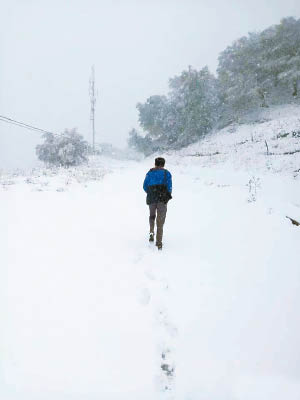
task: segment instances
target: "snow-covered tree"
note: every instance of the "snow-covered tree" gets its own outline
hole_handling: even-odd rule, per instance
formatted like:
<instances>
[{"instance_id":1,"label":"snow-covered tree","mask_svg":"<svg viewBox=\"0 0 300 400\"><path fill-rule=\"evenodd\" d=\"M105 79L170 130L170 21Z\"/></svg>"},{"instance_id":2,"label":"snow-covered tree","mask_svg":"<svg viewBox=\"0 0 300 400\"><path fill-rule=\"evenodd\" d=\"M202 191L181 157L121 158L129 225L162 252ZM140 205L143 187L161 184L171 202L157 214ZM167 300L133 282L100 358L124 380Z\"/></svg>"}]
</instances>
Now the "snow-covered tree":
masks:
<instances>
[{"instance_id":1,"label":"snow-covered tree","mask_svg":"<svg viewBox=\"0 0 300 400\"><path fill-rule=\"evenodd\" d=\"M219 105L217 79L209 72L207 66L198 71L189 67L188 71L183 71L180 75L170 79L169 83L171 90L169 95L170 99L170 113L169 118L172 123L170 127L172 133L176 140L176 146L182 147L199 139L211 131L218 117L218 107Z\"/></svg>"},{"instance_id":2,"label":"snow-covered tree","mask_svg":"<svg viewBox=\"0 0 300 400\"><path fill-rule=\"evenodd\" d=\"M153 141L148 135L144 137L139 134L136 129L132 129L129 133L128 146L133 149L137 151L142 153L147 156L155 152L158 148Z\"/></svg>"},{"instance_id":3,"label":"snow-covered tree","mask_svg":"<svg viewBox=\"0 0 300 400\"><path fill-rule=\"evenodd\" d=\"M212 128L217 118L218 103L217 84L216 78L210 73L207 67L197 71L189 67L188 71L184 71L178 76L176 76L169 81L170 92L168 96L151 96L144 104L140 103L137 106L139 113L139 121L141 126L146 133L144 141L148 139L147 148L153 150L158 148L163 149L183 147L195 141L209 132ZM131 132L132 137L129 143L140 143L141 139Z\"/></svg>"},{"instance_id":4,"label":"snow-covered tree","mask_svg":"<svg viewBox=\"0 0 300 400\"><path fill-rule=\"evenodd\" d=\"M36 152L39 159L49 165L62 166L66 166L64 167L79 165L86 161L87 161L87 155L89 150L89 146L87 142L83 140L83 137L77 133L76 129L69 130L67 128L62 135L55 135L51 133L47 133L43 135L44 139L44 143L36 146Z\"/></svg>"},{"instance_id":5,"label":"snow-covered tree","mask_svg":"<svg viewBox=\"0 0 300 400\"><path fill-rule=\"evenodd\" d=\"M168 101L166 96L155 95L148 98L144 104L140 103L137 104L137 108L139 112L139 121L142 128L153 138L159 138L164 132L164 122L167 111L167 105Z\"/></svg>"},{"instance_id":6,"label":"snow-covered tree","mask_svg":"<svg viewBox=\"0 0 300 400\"><path fill-rule=\"evenodd\" d=\"M290 96L298 97L300 77L300 19L298 20L292 17L282 19L281 23L266 30L261 33L261 40L263 49L264 59L263 67L265 70L268 77L274 81L274 88L279 87L279 91L276 91L276 96L281 97L283 88Z\"/></svg>"},{"instance_id":7,"label":"snow-covered tree","mask_svg":"<svg viewBox=\"0 0 300 400\"><path fill-rule=\"evenodd\" d=\"M260 33L251 33L246 37L240 38L222 52L219 57L218 75L221 97L223 118L227 116L228 120L237 118L241 114L259 107L266 107L271 104L277 103L281 104L289 101L298 96L300 77L300 19L290 18L284 18L279 25L272 26Z\"/></svg>"},{"instance_id":8,"label":"snow-covered tree","mask_svg":"<svg viewBox=\"0 0 300 400\"><path fill-rule=\"evenodd\" d=\"M144 137L134 135L131 141L141 148L146 145L147 151L154 150L158 145L160 149L180 148L198 140L210 132L214 126L220 127L239 120L241 116L248 113L273 104L283 104L299 98L300 76L300 20L291 17L283 19L278 25L271 26L262 32L252 33L235 41L232 45L227 47L219 56L218 77L214 77L206 67L198 71L190 67L169 81L170 93L166 96L150 96L145 103L139 103L137 107L139 112L139 122L145 133Z\"/></svg>"},{"instance_id":9,"label":"snow-covered tree","mask_svg":"<svg viewBox=\"0 0 300 400\"><path fill-rule=\"evenodd\" d=\"M241 112L247 111L258 106L267 106L267 98L270 88L270 84L263 76L262 64L263 62L263 54L259 34L249 34L249 37L243 37L236 41L222 52L219 57L219 65L217 70L218 74L221 97L221 101L223 106L223 112L231 115L233 119Z\"/></svg>"}]
</instances>

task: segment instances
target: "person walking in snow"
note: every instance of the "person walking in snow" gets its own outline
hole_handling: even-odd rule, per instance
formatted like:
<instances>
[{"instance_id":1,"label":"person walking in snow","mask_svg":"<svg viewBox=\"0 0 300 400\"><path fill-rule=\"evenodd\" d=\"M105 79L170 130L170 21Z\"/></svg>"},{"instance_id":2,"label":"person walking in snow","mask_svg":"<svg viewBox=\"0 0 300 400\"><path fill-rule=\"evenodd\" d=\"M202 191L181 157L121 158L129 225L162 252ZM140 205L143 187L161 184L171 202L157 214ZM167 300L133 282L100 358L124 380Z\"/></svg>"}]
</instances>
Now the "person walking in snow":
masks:
<instances>
[{"instance_id":1,"label":"person walking in snow","mask_svg":"<svg viewBox=\"0 0 300 400\"><path fill-rule=\"evenodd\" d=\"M165 221L167 210L167 203L173 197L171 196L172 190L172 175L168 170L164 169L165 159L161 157L155 158L155 167L150 169L146 175L143 185L143 189L147 194L146 202L149 207L150 214L149 218L150 230L149 241L154 242L154 233L155 219L156 221L157 228L156 239L156 245L158 250L162 250L162 246L163 228Z\"/></svg>"}]
</instances>

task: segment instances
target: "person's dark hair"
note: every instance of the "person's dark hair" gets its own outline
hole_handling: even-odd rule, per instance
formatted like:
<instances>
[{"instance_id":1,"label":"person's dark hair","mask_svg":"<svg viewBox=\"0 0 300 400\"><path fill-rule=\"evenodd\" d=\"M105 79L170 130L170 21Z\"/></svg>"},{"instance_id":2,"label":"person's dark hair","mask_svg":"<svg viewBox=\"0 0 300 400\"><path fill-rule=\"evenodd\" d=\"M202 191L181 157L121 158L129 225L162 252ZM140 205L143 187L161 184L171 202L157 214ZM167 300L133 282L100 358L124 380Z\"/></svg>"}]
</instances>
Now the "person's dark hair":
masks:
<instances>
[{"instance_id":1,"label":"person's dark hair","mask_svg":"<svg viewBox=\"0 0 300 400\"><path fill-rule=\"evenodd\" d=\"M159 157L155 159L155 166L160 167L164 167L165 163L165 159L161 157Z\"/></svg>"}]
</instances>

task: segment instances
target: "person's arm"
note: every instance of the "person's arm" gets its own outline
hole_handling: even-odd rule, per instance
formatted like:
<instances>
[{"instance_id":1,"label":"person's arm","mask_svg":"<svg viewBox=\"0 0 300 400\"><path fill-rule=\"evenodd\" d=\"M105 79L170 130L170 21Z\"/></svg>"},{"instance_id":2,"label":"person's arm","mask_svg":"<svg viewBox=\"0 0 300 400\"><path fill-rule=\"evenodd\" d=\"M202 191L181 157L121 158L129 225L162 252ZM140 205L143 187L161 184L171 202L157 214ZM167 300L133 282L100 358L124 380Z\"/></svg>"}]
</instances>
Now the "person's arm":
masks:
<instances>
[{"instance_id":1,"label":"person's arm","mask_svg":"<svg viewBox=\"0 0 300 400\"><path fill-rule=\"evenodd\" d=\"M170 172L168 170L167 177L167 188L170 194L171 192L172 194L172 176Z\"/></svg>"},{"instance_id":2,"label":"person's arm","mask_svg":"<svg viewBox=\"0 0 300 400\"><path fill-rule=\"evenodd\" d=\"M145 179L144 178L143 188L146 193L147 193L148 189L148 174L147 172Z\"/></svg>"}]
</instances>

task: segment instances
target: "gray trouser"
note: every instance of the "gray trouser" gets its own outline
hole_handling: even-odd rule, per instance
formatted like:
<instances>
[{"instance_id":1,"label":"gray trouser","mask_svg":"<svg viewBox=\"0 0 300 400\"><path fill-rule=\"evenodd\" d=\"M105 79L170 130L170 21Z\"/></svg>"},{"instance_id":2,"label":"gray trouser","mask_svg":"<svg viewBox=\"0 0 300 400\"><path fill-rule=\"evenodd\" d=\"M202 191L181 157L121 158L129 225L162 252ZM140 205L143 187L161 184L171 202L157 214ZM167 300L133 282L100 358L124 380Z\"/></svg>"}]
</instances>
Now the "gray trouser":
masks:
<instances>
[{"instance_id":1,"label":"gray trouser","mask_svg":"<svg viewBox=\"0 0 300 400\"><path fill-rule=\"evenodd\" d=\"M154 234L154 230L155 220L156 218L157 230L156 241L157 245L162 243L163 231L163 226L165 221L167 210L167 204L160 202L159 203L151 204L149 205L150 215L149 219L150 227L150 232Z\"/></svg>"}]
</instances>

